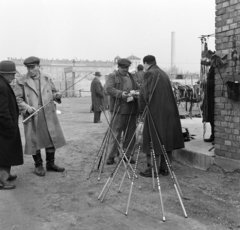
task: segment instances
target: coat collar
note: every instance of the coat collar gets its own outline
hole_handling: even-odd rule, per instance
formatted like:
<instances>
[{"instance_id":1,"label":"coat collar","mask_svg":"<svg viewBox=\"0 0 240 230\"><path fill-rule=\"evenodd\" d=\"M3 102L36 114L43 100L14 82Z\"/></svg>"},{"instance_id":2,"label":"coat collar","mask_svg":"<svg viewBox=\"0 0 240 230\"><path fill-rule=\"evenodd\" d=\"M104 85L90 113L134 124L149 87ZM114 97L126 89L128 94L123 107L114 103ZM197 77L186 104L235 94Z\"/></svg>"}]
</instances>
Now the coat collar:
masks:
<instances>
[{"instance_id":1,"label":"coat collar","mask_svg":"<svg viewBox=\"0 0 240 230\"><path fill-rule=\"evenodd\" d=\"M6 83L9 85L10 85L6 79L5 80L5 76L4 78L1 74L0 76L0 80L1 79Z\"/></svg>"},{"instance_id":2,"label":"coat collar","mask_svg":"<svg viewBox=\"0 0 240 230\"><path fill-rule=\"evenodd\" d=\"M38 91L37 91L33 78L32 80L32 76L31 78L27 72L27 77L26 82L29 87L34 90L34 91L38 96ZM41 71L39 71L39 75L40 73L39 77L41 86L41 92L43 92L43 90L45 87L47 83L46 80L43 75Z\"/></svg>"},{"instance_id":3,"label":"coat collar","mask_svg":"<svg viewBox=\"0 0 240 230\"><path fill-rule=\"evenodd\" d=\"M15 94L13 90L11 85L9 83L4 77L0 75L0 80L1 80L6 83L14 97L15 99ZM17 111L19 111L18 105L17 107Z\"/></svg>"},{"instance_id":4,"label":"coat collar","mask_svg":"<svg viewBox=\"0 0 240 230\"><path fill-rule=\"evenodd\" d=\"M155 64L154 64L150 66L147 71L149 71L151 69L160 68Z\"/></svg>"}]
</instances>

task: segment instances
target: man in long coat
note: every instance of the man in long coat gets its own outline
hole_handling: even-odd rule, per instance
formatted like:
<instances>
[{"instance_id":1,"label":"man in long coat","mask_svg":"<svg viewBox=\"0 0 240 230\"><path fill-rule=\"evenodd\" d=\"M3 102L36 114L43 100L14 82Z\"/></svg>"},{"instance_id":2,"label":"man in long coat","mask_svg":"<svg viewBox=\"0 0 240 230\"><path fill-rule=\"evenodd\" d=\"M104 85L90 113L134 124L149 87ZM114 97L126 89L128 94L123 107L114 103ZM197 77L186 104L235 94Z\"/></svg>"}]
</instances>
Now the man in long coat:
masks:
<instances>
[{"instance_id":1,"label":"man in long coat","mask_svg":"<svg viewBox=\"0 0 240 230\"><path fill-rule=\"evenodd\" d=\"M2 61L0 64L0 189L14 189L16 186L8 182L15 179L16 179L17 175L11 175L10 171L12 166L21 165L23 164L23 155L21 139L18 124L19 112L15 96L10 84L15 77L16 70L15 63L8 61Z\"/></svg>"},{"instance_id":2,"label":"man in long coat","mask_svg":"<svg viewBox=\"0 0 240 230\"><path fill-rule=\"evenodd\" d=\"M101 78L101 73L99 72L95 72L95 77L91 83L91 90L92 106L94 113L94 123L101 123L100 116L101 118L101 111L100 107L103 106L104 98L103 87L99 79L100 76Z\"/></svg>"},{"instance_id":3,"label":"man in long coat","mask_svg":"<svg viewBox=\"0 0 240 230\"><path fill-rule=\"evenodd\" d=\"M171 84L169 78L166 73L157 66L156 63L155 56L149 55L143 58L144 67L146 71L143 82L140 92L139 97L139 107L140 111L143 111L145 107L147 101L149 104L149 108L153 118L157 131L166 150L170 161L172 160L172 150L177 149L184 148L184 143L183 139L181 126L178 109L175 100L172 90ZM160 169L160 174L164 175L168 175L167 165L163 156L161 148L157 138L157 136L150 118L149 113L145 118L144 124L143 135L143 152L147 154L147 163L149 167L144 171L139 174L146 177L152 177L151 166L150 142L152 141L153 146L156 157L157 169L161 168ZM155 90L153 90L156 83L157 78L159 79L157 84ZM151 132L152 138L151 140L150 136L149 127ZM149 98L152 93L151 101L149 102L150 98ZM160 163L160 154L161 156L161 166ZM150 122L150 127L149 125L148 118Z\"/></svg>"},{"instance_id":4,"label":"man in long coat","mask_svg":"<svg viewBox=\"0 0 240 230\"><path fill-rule=\"evenodd\" d=\"M19 108L24 120L39 108L46 104L46 106L33 116L27 120L24 124L25 137L26 141L25 148L25 154L32 155L35 163L35 173L39 176L45 176L45 171L42 164L41 149L45 148L46 154L46 165L47 171L63 172L65 169L58 166L54 163L55 159L55 150L65 145L66 143L57 116L54 101L61 104L61 94L57 93L54 85L49 75L40 71L40 59L36 57L30 57L24 60L24 64L27 68L28 71L26 75L19 77L16 82L15 88L15 92Z\"/></svg>"},{"instance_id":5,"label":"man in long coat","mask_svg":"<svg viewBox=\"0 0 240 230\"><path fill-rule=\"evenodd\" d=\"M215 68L212 66L211 66L207 75L206 90L205 88L203 103L202 107L203 111L203 122L210 122L211 128L211 134L210 138L207 138L203 140L206 142L213 142L214 140L214 94L215 78L214 80L215 74Z\"/></svg>"}]
</instances>

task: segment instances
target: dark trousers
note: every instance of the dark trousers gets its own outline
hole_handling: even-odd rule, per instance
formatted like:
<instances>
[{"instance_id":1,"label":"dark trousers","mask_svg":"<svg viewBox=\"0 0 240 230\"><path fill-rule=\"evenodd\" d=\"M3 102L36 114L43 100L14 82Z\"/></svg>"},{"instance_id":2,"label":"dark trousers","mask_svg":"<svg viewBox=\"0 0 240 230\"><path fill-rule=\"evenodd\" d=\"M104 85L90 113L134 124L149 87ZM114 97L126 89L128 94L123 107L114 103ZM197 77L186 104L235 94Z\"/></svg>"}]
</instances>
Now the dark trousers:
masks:
<instances>
[{"instance_id":1,"label":"dark trousers","mask_svg":"<svg viewBox=\"0 0 240 230\"><path fill-rule=\"evenodd\" d=\"M162 170L168 170L168 168L163 154L161 154L161 159L159 159L159 156L157 155L155 156L156 160L157 166L158 167ZM170 164L172 164L172 151L167 151L168 159L169 157ZM151 164L151 155L149 155L151 154L147 155L147 162L148 168ZM158 161L160 160L160 162Z\"/></svg>"},{"instance_id":2,"label":"dark trousers","mask_svg":"<svg viewBox=\"0 0 240 230\"><path fill-rule=\"evenodd\" d=\"M98 123L96 122L100 121L101 113L101 111L97 112L94 112L94 123Z\"/></svg>"},{"instance_id":3,"label":"dark trousers","mask_svg":"<svg viewBox=\"0 0 240 230\"><path fill-rule=\"evenodd\" d=\"M211 129L211 134L210 138L213 138L214 140L214 121L212 121L211 123L210 121Z\"/></svg>"},{"instance_id":4,"label":"dark trousers","mask_svg":"<svg viewBox=\"0 0 240 230\"><path fill-rule=\"evenodd\" d=\"M9 177L11 168L11 166L0 166L0 184L4 184Z\"/></svg>"},{"instance_id":5,"label":"dark trousers","mask_svg":"<svg viewBox=\"0 0 240 230\"><path fill-rule=\"evenodd\" d=\"M131 114L117 114L113 122L111 127L114 134L114 135L120 144L121 140L122 133L124 138L123 143L123 149L126 150L132 138L134 138L133 139L126 154L129 157L133 149L135 142L135 137L134 133L136 129L136 116L135 114L129 115ZM107 153L108 158L113 158L117 156L118 150L118 146L116 141L112 134L110 137Z\"/></svg>"},{"instance_id":6,"label":"dark trousers","mask_svg":"<svg viewBox=\"0 0 240 230\"><path fill-rule=\"evenodd\" d=\"M161 158L160 169L163 170L168 170L168 168L163 154L161 154ZM167 154L170 162L172 165L172 151L167 151Z\"/></svg>"}]
</instances>

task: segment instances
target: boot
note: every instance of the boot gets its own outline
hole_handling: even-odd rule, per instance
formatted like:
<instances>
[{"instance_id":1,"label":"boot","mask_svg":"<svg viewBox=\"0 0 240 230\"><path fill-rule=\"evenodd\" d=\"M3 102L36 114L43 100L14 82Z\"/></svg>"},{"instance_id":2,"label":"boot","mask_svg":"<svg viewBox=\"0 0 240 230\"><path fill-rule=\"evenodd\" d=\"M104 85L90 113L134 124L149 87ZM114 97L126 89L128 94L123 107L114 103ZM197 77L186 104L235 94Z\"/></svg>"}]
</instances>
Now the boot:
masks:
<instances>
[{"instance_id":1,"label":"boot","mask_svg":"<svg viewBox=\"0 0 240 230\"><path fill-rule=\"evenodd\" d=\"M55 152L46 152L46 167L47 171L62 172L66 171L64 170L66 169L58 166L54 163L55 159Z\"/></svg>"},{"instance_id":2,"label":"boot","mask_svg":"<svg viewBox=\"0 0 240 230\"><path fill-rule=\"evenodd\" d=\"M35 164L35 171L36 175L41 176L45 176L45 171L42 164L43 161L42 160L40 151L38 150L36 153L36 155L33 155L33 157Z\"/></svg>"}]
</instances>

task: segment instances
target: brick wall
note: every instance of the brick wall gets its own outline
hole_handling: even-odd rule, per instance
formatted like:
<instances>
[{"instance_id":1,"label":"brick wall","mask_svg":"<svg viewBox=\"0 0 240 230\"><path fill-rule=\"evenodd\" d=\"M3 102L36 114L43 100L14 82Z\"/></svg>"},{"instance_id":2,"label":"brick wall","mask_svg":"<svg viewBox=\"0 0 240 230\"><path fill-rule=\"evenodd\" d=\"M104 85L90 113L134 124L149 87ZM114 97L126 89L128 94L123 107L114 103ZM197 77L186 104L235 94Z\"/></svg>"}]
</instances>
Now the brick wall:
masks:
<instances>
[{"instance_id":1,"label":"brick wall","mask_svg":"<svg viewBox=\"0 0 240 230\"><path fill-rule=\"evenodd\" d=\"M223 88L223 82L220 74L216 70L215 79L215 151L216 155L237 160L240 160L240 101L234 101L228 98L226 83ZM220 70L224 81L236 81L240 82L240 60L237 61L236 73L235 70L234 63L231 57L233 42L233 36L235 33L236 41L236 48L238 52L238 58L240 53L240 0L216 0L215 36L216 36L216 55L222 56L227 53L229 62L227 67Z\"/></svg>"}]
</instances>

